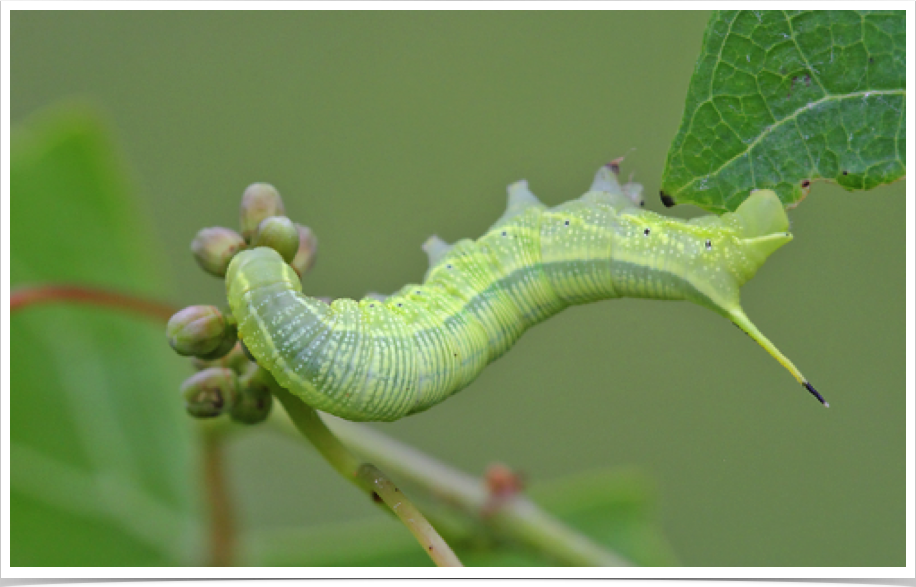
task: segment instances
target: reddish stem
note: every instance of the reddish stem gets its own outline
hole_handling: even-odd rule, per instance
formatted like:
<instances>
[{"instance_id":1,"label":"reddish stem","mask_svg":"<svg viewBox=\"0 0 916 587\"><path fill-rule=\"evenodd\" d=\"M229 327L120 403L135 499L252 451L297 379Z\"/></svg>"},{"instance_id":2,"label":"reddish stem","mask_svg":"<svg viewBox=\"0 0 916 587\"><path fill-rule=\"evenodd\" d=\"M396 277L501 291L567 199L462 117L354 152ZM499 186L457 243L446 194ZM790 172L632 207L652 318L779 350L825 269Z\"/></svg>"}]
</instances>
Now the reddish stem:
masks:
<instances>
[{"instance_id":1,"label":"reddish stem","mask_svg":"<svg viewBox=\"0 0 916 587\"><path fill-rule=\"evenodd\" d=\"M232 502L228 489L223 460L224 443L218 432L205 430L203 436L204 462L204 479L210 518L209 529L209 566L233 566L236 547L235 541L236 535Z\"/></svg>"},{"instance_id":2,"label":"reddish stem","mask_svg":"<svg viewBox=\"0 0 916 587\"><path fill-rule=\"evenodd\" d=\"M56 302L74 302L132 311L166 321L178 310L174 307L168 304L99 288L67 284L53 285L27 286L21 287L11 292L10 301L10 308L12 312L37 304Z\"/></svg>"}]
</instances>

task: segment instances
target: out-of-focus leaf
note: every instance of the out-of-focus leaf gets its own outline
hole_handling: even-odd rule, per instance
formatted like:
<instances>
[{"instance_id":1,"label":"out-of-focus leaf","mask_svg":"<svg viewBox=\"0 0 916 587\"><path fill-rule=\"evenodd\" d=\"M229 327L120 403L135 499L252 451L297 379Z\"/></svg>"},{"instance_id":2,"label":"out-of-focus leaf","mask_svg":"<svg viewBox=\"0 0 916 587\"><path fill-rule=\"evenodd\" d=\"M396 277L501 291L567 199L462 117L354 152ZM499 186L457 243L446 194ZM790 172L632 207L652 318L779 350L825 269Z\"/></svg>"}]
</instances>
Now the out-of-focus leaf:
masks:
<instances>
[{"instance_id":1,"label":"out-of-focus leaf","mask_svg":"<svg viewBox=\"0 0 916 587\"><path fill-rule=\"evenodd\" d=\"M623 555L636 564L647 566L662 566L677 564L656 522L651 487L641 475L628 472L598 471L543 484L532 489L531 496L539 505L585 535ZM264 531L249 537L246 564L270 566L428 566L432 563L413 538L397 520L380 517L369 520L302 529ZM440 526L440 531L466 566L556 566L559 562L522 545L503 541L498 542Z\"/></svg>"},{"instance_id":2,"label":"out-of-focus leaf","mask_svg":"<svg viewBox=\"0 0 916 587\"><path fill-rule=\"evenodd\" d=\"M198 563L200 556L200 525L192 465L190 427L176 395L181 375L163 336L163 325L145 318L99 308L61 304L24 308L11 317L10 437L11 441L10 560L12 566L96 566L168 565ZM45 114L13 132L11 146L11 282L13 287L51 282L89 285L151 297L163 297L163 280L148 231L110 139L96 116L85 108L66 108Z\"/></svg>"},{"instance_id":3,"label":"out-of-focus leaf","mask_svg":"<svg viewBox=\"0 0 916 587\"><path fill-rule=\"evenodd\" d=\"M787 206L804 199L812 181L831 180L850 190L866 190L900 179L905 173L905 87L906 27L904 11L725 11L713 13L707 27L699 60L689 86L682 123L669 151L662 183L663 201L694 204L716 213L736 209L752 189L774 189Z\"/></svg>"}]
</instances>

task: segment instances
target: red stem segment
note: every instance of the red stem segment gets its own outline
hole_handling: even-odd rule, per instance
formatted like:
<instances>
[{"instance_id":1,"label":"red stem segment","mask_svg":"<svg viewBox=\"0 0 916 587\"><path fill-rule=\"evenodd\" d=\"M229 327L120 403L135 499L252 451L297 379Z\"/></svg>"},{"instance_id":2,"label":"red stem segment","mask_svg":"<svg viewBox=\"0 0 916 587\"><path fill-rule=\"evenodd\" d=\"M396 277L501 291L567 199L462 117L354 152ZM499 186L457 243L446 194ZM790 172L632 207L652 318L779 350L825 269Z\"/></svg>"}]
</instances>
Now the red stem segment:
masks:
<instances>
[{"instance_id":1,"label":"red stem segment","mask_svg":"<svg viewBox=\"0 0 916 587\"><path fill-rule=\"evenodd\" d=\"M233 515L234 508L228 489L223 459L225 444L217 431L203 430L204 467L204 480L210 519L209 528L209 566L233 566L236 548L236 531Z\"/></svg>"},{"instance_id":2,"label":"red stem segment","mask_svg":"<svg viewBox=\"0 0 916 587\"><path fill-rule=\"evenodd\" d=\"M178 309L168 304L99 288L75 285L59 285L51 284L38 286L26 286L18 288L11 293L10 300L10 311L14 312L33 305L56 302L75 302L130 311L146 315L166 322Z\"/></svg>"}]
</instances>

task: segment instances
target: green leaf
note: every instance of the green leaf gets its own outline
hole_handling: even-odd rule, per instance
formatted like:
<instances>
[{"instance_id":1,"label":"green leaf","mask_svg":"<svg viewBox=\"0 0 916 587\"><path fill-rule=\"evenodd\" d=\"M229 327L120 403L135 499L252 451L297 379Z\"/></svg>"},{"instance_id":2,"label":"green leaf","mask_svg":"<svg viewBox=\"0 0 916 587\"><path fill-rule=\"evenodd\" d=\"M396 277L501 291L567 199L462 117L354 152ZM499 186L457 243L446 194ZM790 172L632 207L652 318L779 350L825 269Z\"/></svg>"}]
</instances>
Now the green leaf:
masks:
<instances>
[{"instance_id":1,"label":"green leaf","mask_svg":"<svg viewBox=\"0 0 916 587\"><path fill-rule=\"evenodd\" d=\"M116 566L189 564L198 561L201 541L189 423L176 394L181 376L177 361L165 343L162 323L104 308L56 304L22 308L11 316L11 362L10 563L14 566ZM86 284L153 298L163 298L161 264L155 263L153 243L111 141L96 116L84 108L65 108L50 112L14 131L11 142L11 254L12 287L50 282Z\"/></svg>"},{"instance_id":2,"label":"green leaf","mask_svg":"<svg viewBox=\"0 0 916 587\"><path fill-rule=\"evenodd\" d=\"M702 48L689 88L681 127L670 148L662 183L662 197L666 205L690 203L716 213L736 209L752 189L773 188L787 206L806 197L811 181L831 180L850 190L867 190L899 179L905 175L905 50L906 32L905 11L725 11L714 13L707 26Z\"/></svg>"},{"instance_id":3,"label":"green leaf","mask_svg":"<svg viewBox=\"0 0 916 587\"><path fill-rule=\"evenodd\" d=\"M536 503L597 542L615 550L637 564L645 566L663 566L677 564L655 520L654 499L650 486L643 476L632 472L597 471L578 475L534 487L530 493ZM246 546L247 564L263 566L431 566L431 561L404 527L395 519L382 516L368 520L301 529L284 529L264 531L251 535ZM466 566L556 566L559 562L524 546L480 534L475 527L443 524L431 516L433 522Z\"/></svg>"}]
</instances>

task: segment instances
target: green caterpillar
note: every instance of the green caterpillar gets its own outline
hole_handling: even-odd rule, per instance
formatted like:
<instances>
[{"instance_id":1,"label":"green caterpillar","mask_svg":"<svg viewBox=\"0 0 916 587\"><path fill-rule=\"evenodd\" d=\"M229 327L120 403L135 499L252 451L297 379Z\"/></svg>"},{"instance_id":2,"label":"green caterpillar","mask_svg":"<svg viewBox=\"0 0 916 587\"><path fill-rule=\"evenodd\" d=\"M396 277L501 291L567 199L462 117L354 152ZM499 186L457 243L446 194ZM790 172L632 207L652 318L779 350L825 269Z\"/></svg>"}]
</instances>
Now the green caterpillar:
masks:
<instances>
[{"instance_id":1,"label":"green caterpillar","mask_svg":"<svg viewBox=\"0 0 916 587\"><path fill-rule=\"evenodd\" d=\"M300 279L273 249L260 247L237 254L227 272L227 295L242 340L255 359L273 374L279 383L316 409L355 421L391 421L429 408L470 384L487 364L502 356L527 329L571 305L619 297L690 300L726 316L759 343L822 403L827 404L790 361L751 323L739 305L739 287L751 278L770 254L791 240L786 213L774 191L754 191L735 212L683 221L642 210L639 186L618 184L612 163L600 169L589 191L578 199L547 209L528 189L524 181L509 185L508 211L481 238L448 245L434 237L423 246L430 258L430 268L422 285L410 284L387 298L339 299L330 304L301 294Z\"/></svg>"}]
</instances>

